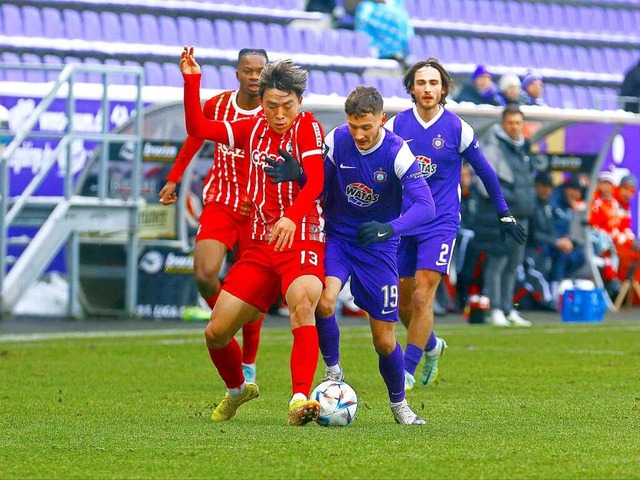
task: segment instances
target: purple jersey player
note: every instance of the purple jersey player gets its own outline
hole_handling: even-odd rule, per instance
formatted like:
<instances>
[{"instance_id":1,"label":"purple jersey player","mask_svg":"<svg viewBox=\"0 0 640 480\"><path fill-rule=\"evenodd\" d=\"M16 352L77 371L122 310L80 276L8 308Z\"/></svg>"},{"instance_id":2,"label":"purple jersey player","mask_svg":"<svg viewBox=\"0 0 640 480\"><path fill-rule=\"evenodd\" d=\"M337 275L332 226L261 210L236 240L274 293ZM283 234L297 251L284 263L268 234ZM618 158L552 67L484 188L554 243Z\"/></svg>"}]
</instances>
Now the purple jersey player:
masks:
<instances>
[{"instance_id":1,"label":"purple jersey player","mask_svg":"<svg viewBox=\"0 0 640 480\"><path fill-rule=\"evenodd\" d=\"M405 354L405 389L413 389L415 370L425 350L425 361L422 377L422 384L429 387L438 376L438 360L448 346L444 340L436 337L433 331L433 304L437 287L443 274L448 274L453 249L460 222L460 178L463 158L471 165L484 184L494 204L502 233L511 235L522 244L525 232L510 214L494 170L482 153L472 127L454 113L444 108L451 83L449 74L436 58L430 58L412 65L403 79L404 85L415 104L413 108L399 113L384 126L405 140L416 158L431 190L436 206L436 216L431 221L403 234L398 250L398 264L400 279L400 317L409 330Z\"/></svg>"},{"instance_id":2,"label":"purple jersey player","mask_svg":"<svg viewBox=\"0 0 640 480\"><path fill-rule=\"evenodd\" d=\"M341 381L344 377L339 360L339 331L335 315L337 296L347 280L351 277L351 291L357 305L369 314L374 347L379 357L379 369L387 387L395 421L405 425L422 425L425 421L412 411L405 399L403 353L395 335L395 325L398 319L398 285L397 254L398 236L414 229L433 218L435 209L430 191L408 146L401 138L381 127L385 120L382 97L374 87L357 86L345 101L347 124L337 127L325 137L325 166L324 215L326 220L325 287L316 311L316 319L321 351L327 367L325 380ZM287 164L272 163L273 168L269 174L277 180L291 180L282 176ZM299 177L299 166L294 166L291 171Z\"/></svg>"}]
</instances>

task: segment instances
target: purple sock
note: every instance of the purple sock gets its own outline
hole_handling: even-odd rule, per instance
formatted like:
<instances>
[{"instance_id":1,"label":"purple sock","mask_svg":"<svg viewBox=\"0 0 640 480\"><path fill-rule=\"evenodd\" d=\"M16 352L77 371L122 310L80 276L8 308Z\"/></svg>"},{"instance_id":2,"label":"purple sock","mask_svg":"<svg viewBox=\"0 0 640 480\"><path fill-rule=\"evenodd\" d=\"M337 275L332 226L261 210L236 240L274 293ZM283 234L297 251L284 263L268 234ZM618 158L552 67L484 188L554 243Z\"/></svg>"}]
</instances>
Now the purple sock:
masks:
<instances>
[{"instance_id":1,"label":"purple sock","mask_svg":"<svg viewBox=\"0 0 640 480\"><path fill-rule=\"evenodd\" d=\"M386 356L379 355L379 370L386 384L389 394L390 401L394 403L400 402L405 399L404 382L404 365L402 349L399 343L396 343L396 347L392 353Z\"/></svg>"},{"instance_id":2,"label":"purple sock","mask_svg":"<svg viewBox=\"0 0 640 480\"><path fill-rule=\"evenodd\" d=\"M434 349L437 345L437 338L434 332L435 331L432 331L428 340L426 347L425 346L425 351L430 351Z\"/></svg>"},{"instance_id":3,"label":"purple sock","mask_svg":"<svg viewBox=\"0 0 640 480\"><path fill-rule=\"evenodd\" d=\"M339 347L340 333L336 319L335 313L328 317L316 317L316 325L318 333L320 350L325 363L328 366L333 366L339 364Z\"/></svg>"},{"instance_id":4,"label":"purple sock","mask_svg":"<svg viewBox=\"0 0 640 480\"><path fill-rule=\"evenodd\" d=\"M423 350L415 345L413 344L407 344L404 355L404 370L413 375L414 374L421 359L423 354Z\"/></svg>"}]
</instances>

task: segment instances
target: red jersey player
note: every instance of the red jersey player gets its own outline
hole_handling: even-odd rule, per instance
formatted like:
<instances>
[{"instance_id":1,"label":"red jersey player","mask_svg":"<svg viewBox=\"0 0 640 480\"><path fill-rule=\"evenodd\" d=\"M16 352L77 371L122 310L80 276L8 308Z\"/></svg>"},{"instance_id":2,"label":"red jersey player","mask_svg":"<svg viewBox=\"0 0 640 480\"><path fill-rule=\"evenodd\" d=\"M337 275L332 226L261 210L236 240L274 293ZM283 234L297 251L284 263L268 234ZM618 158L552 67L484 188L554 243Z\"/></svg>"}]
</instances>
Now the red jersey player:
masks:
<instances>
[{"instance_id":1,"label":"red jersey player","mask_svg":"<svg viewBox=\"0 0 640 480\"><path fill-rule=\"evenodd\" d=\"M258 385L244 380L241 365L242 360L240 347L233 337L247 319L259 311L266 311L281 292L289 305L293 340L290 363L293 395L289 407L287 424L301 426L316 419L321 405L308 397L318 360L318 338L315 326L314 312L322 291L324 278L324 236L319 198L323 187L323 130L310 112L300 112L301 97L306 87L307 72L287 60L267 64L260 75L259 93L264 115L232 121L211 121L203 116L199 99L200 68L195 60L193 47L185 47L180 63L185 82L185 116L188 135L244 149L244 162L249 165L248 192L254 207L251 218L252 242L240 259L231 268L205 331L205 337L210 356L228 390L211 416L214 421L227 420L234 416L239 406L259 395ZM283 156L293 155L300 160L306 179L302 188L297 182L271 183L263 169L269 165L266 159L281 161Z\"/></svg>"},{"instance_id":2,"label":"red jersey player","mask_svg":"<svg viewBox=\"0 0 640 480\"><path fill-rule=\"evenodd\" d=\"M250 241L250 224L251 202L246 193L248 166L241 161L244 155L242 150L218 143L215 149L213 164L204 182L203 195L204 208L200 217L194 252L194 271L197 288L209 306L213 308L220 290L219 274L226 253L238 243L237 258L243 253ZM208 100L204 105L204 116L213 120L231 120L254 116L262 111L258 93L258 81L260 73L268 60L266 50L245 48L239 51L236 74L240 87L234 91L226 91ZM202 147L204 140L188 135L159 195L162 205L174 204L177 199L176 186L193 157ZM243 343L242 350L244 375L247 381L255 382L256 374L255 364L260 336L260 329L264 316L259 314L243 327Z\"/></svg>"}]
</instances>

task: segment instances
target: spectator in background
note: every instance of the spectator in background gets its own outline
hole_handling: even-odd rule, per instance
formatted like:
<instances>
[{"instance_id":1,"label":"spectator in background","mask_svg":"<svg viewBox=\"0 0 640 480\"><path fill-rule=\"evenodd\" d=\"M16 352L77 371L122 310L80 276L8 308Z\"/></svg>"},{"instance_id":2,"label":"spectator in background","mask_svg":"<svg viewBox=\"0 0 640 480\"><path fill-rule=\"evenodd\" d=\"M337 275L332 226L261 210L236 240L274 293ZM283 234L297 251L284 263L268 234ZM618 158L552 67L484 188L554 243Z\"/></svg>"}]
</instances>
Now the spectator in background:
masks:
<instances>
[{"instance_id":1,"label":"spectator in background","mask_svg":"<svg viewBox=\"0 0 640 480\"><path fill-rule=\"evenodd\" d=\"M518 76L514 74L503 74L500 79L499 84L500 95L502 99L503 105L514 104L518 105L522 104L521 91L522 93L521 82Z\"/></svg>"},{"instance_id":2,"label":"spectator in background","mask_svg":"<svg viewBox=\"0 0 640 480\"><path fill-rule=\"evenodd\" d=\"M635 113L640 113L640 60L637 64L626 72L621 88L620 94L623 98L621 99L624 104L624 110Z\"/></svg>"},{"instance_id":3,"label":"spectator in background","mask_svg":"<svg viewBox=\"0 0 640 480\"><path fill-rule=\"evenodd\" d=\"M546 106L547 105L542 96L544 88L543 77L540 75L533 72L529 72L522 78L522 83L521 104L526 105Z\"/></svg>"},{"instance_id":4,"label":"spectator in background","mask_svg":"<svg viewBox=\"0 0 640 480\"><path fill-rule=\"evenodd\" d=\"M409 65L409 46L410 40L414 35L414 30L410 22L409 16L404 6L404 0L362 0L357 6L355 12L355 30L363 32L369 36L372 46L376 51L379 58L384 59L395 59L405 66Z\"/></svg>"},{"instance_id":5,"label":"spectator in background","mask_svg":"<svg viewBox=\"0 0 640 480\"><path fill-rule=\"evenodd\" d=\"M619 259L619 266L618 271L619 277L622 281L628 276L629 268L635 263L640 262L640 241L631 228L632 220L631 216L630 203L637 191L638 182L636 177L630 174L622 178L619 185L614 193L620 207L619 213L620 221L617 228L612 235L616 248ZM635 270L634 278L640 282L640 265L638 265Z\"/></svg>"},{"instance_id":6,"label":"spectator in background","mask_svg":"<svg viewBox=\"0 0 640 480\"><path fill-rule=\"evenodd\" d=\"M594 247L594 254L600 258L596 259L607 292L613 299L619 291L619 283L617 277L617 267L618 261L613 236L620 223L620 205L613 195L615 180L615 174L608 169L599 173L593 199L589 207L588 223L592 228L591 240Z\"/></svg>"},{"instance_id":7,"label":"spectator in background","mask_svg":"<svg viewBox=\"0 0 640 480\"><path fill-rule=\"evenodd\" d=\"M455 99L456 102L468 102L476 104L487 104L497 106L503 106L505 103L497 87L492 79L492 75L486 67L482 65L478 65L471 77L471 81L463 85L461 90Z\"/></svg>"},{"instance_id":8,"label":"spectator in background","mask_svg":"<svg viewBox=\"0 0 640 480\"><path fill-rule=\"evenodd\" d=\"M308 0L305 10L309 12L318 12L332 14L337 5L336 0Z\"/></svg>"},{"instance_id":9,"label":"spectator in background","mask_svg":"<svg viewBox=\"0 0 640 480\"><path fill-rule=\"evenodd\" d=\"M513 306L513 300L516 278L516 270L523 263L525 246L508 237L504 243L500 241L499 232L495 227L495 211L483 185L477 184L478 193L477 213L473 228L475 232L475 246L487 255L484 267L483 282L490 300L491 309L490 322L497 326L531 326L531 322L521 317ZM482 145L486 156L496 172L506 201L513 217L526 229L535 207L534 170L529 144L523 136L524 117L517 105L508 105L503 111L501 124L492 126Z\"/></svg>"},{"instance_id":10,"label":"spectator in background","mask_svg":"<svg viewBox=\"0 0 640 480\"><path fill-rule=\"evenodd\" d=\"M555 229L559 238L565 238L572 242L573 248L568 251L564 249L551 249L551 259L552 265L549 275L550 284L553 296L557 298L559 285L562 280L568 278L575 272L584 265L585 261L584 247L572 233L572 226L575 213L586 208L582 196L582 187L578 175L573 174L563 184L555 188L550 200L553 207L553 216Z\"/></svg>"}]
</instances>

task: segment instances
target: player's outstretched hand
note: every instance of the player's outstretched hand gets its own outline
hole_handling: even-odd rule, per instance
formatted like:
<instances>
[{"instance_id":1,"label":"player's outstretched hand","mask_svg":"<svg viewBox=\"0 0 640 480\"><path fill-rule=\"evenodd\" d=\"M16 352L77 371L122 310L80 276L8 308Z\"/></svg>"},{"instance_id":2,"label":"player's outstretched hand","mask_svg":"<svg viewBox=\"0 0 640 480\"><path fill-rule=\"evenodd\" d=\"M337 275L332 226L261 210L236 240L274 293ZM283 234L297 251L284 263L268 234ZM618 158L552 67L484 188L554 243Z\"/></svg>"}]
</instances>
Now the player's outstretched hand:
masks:
<instances>
[{"instance_id":1,"label":"player's outstretched hand","mask_svg":"<svg viewBox=\"0 0 640 480\"><path fill-rule=\"evenodd\" d=\"M191 47L185 45L180 59L180 68L183 75L200 74L201 70L200 65L196 62L194 54L195 49L192 45Z\"/></svg>"},{"instance_id":2,"label":"player's outstretched hand","mask_svg":"<svg viewBox=\"0 0 640 480\"><path fill-rule=\"evenodd\" d=\"M175 203L177 200L177 193L175 192L176 188L176 183L171 181L167 181L166 183L159 193L159 199L160 203L166 206Z\"/></svg>"},{"instance_id":3,"label":"player's outstretched hand","mask_svg":"<svg viewBox=\"0 0 640 480\"><path fill-rule=\"evenodd\" d=\"M265 158L269 166L265 167L264 169L268 176L272 178L271 183L277 183L293 181L298 181L302 174L302 169L300 164L297 159L283 149L279 148L278 151L284 161L282 162L278 162L269 158Z\"/></svg>"},{"instance_id":4,"label":"player's outstretched hand","mask_svg":"<svg viewBox=\"0 0 640 480\"><path fill-rule=\"evenodd\" d=\"M371 221L363 224L358 228L358 240L362 245L367 246L372 244L389 240L394 236L394 231L392 226L388 223L382 223L375 221Z\"/></svg>"},{"instance_id":5,"label":"player's outstretched hand","mask_svg":"<svg viewBox=\"0 0 640 480\"><path fill-rule=\"evenodd\" d=\"M526 231L521 225L517 223L516 219L511 215L509 211L499 213L499 225L501 238L502 242L506 242L506 236L507 234L514 238L520 245L524 244L526 237Z\"/></svg>"}]
</instances>

